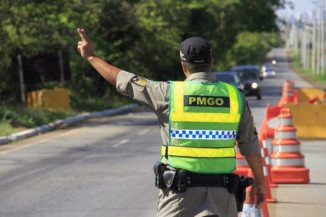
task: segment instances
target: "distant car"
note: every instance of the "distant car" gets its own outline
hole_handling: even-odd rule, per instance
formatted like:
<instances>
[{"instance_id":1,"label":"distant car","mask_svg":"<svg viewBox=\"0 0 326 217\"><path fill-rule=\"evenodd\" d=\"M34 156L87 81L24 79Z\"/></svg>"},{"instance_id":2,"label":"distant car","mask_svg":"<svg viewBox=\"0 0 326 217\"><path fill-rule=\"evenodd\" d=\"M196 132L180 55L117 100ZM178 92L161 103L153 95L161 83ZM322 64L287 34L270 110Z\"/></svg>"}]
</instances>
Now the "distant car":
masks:
<instances>
[{"instance_id":1,"label":"distant car","mask_svg":"<svg viewBox=\"0 0 326 217\"><path fill-rule=\"evenodd\" d=\"M221 72L216 72L214 73L217 81L221 81L229 84L235 86L243 91L244 91L244 85L241 81L241 80L236 72L230 71L225 71Z\"/></svg>"},{"instance_id":2,"label":"distant car","mask_svg":"<svg viewBox=\"0 0 326 217\"><path fill-rule=\"evenodd\" d=\"M267 65L263 65L262 68L262 73L263 77L268 78L272 77L276 77L276 71L273 65L269 64L265 64Z\"/></svg>"},{"instance_id":3,"label":"distant car","mask_svg":"<svg viewBox=\"0 0 326 217\"><path fill-rule=\"evenodd\" d=\"M258 66L256 65L238 65L240 66L235 66L231 68L231 71L235 71L238 75L244 84L244 92L246 96L256 96L259 101L261 99L260 80L263 79L263 78L260 71Z\"/></svg>"}]
</instances>

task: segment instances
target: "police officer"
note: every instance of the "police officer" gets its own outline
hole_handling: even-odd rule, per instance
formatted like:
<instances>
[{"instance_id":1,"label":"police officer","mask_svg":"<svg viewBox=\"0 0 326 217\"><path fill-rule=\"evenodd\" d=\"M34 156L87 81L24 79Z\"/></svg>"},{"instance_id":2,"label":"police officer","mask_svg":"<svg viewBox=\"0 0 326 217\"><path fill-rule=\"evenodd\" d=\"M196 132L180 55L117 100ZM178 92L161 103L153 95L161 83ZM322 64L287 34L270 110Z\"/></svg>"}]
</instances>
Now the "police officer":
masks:
<instances>
[{"instance_id":1,"label":"police officer","mask_svg":"<svg viewBox=\"0 0 326 217\"><path fill-rule=\"evenodd\" d=\"M194 37L187 39L180 44L180 55L182 68L186 78L185 82L159 82L150 80L122 70L104 61L95 55L91 43L84 29L77 29L81 39L78 43L78 50L83 58L89 62L108 82L115 86L121 94L129 96L134 100L149 107L157 116L159 120L162 140L162 156L161 163L164 169L163 184L160 188L157 211L157 216L163 217L182 216L205 216L234 217L238 216L235 197L228 187L232 173L235 168L235 154L234 147L236 139L241 153L245 157L254 174L255 182L252 192L257 198L256 208L260 208L265 200L266 190L262 165L262 158L260 152L260 146L253 120L250 110L242 94L233 86L220 82L216 82L215 76L211 71L213 60L211 56L211 49L207 41L200 37ZM179 176L186 173L187 181Z\"/></svg>"}]
</instances>

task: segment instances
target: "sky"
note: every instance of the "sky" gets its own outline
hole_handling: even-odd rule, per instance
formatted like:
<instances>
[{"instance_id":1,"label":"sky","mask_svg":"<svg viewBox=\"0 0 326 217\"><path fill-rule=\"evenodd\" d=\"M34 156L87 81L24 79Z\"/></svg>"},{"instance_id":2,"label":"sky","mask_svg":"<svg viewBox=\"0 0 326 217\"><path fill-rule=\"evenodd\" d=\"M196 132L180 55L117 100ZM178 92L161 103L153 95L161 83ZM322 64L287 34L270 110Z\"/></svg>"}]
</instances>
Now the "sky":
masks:
<instances>
[{"instance_id":1,"label":"sky","mask_svg":"<svg viewBox=\"0 0 326 217\"><path fill-rule=\"evenodd\" d=\"M303 16L306 19L312 18L314 10L316 15L317 14L316 11L319 11L320 6L320 2L323 0L286 0L293 2L294 6L294 9L290 9L290 8L288 5L285 9L279 10L277 11L277 15L282 18L288 19L293 18L291 19L295 18L298 19Z\"/></svg>"}]
</instances>

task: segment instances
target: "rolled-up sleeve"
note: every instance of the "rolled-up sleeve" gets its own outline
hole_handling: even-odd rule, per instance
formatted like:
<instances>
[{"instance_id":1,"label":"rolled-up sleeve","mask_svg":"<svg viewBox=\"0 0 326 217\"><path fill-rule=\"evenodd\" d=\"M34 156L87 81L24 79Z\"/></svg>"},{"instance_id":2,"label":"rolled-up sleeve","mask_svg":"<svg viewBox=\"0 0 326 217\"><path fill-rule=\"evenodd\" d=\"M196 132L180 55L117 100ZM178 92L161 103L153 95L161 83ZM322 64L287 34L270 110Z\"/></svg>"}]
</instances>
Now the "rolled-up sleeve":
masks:
<instances>
[{"instance_id":1,"label":"rolled-up sleeve","mask_svg":"<svg viewBox=\"0 0 326 217\"><path fill-rule=\"evenodd\" d=\"M124 71L120 71L118 74L116 82L116 88L118 92L126 96L128 96L127 88L128 88L129 83L134 76L135 78L135 75L131 73Z\"/></svg>"},{"instance_id":2,"label":"rolled-up sleeve","mask_svg":"<svg viewBox=\"0 0 326 217\"><path fill-rule=\"evenodd\" d=\"M256 127L255 126L253 117L249 110L249 109L246 103L245 103L243 111L243 113L239 126L237 138L238 145L240 152L243 156L247 156L254 155L260 153L260 146L259 139L257 133Z\"/></svg>"}]
</instances>

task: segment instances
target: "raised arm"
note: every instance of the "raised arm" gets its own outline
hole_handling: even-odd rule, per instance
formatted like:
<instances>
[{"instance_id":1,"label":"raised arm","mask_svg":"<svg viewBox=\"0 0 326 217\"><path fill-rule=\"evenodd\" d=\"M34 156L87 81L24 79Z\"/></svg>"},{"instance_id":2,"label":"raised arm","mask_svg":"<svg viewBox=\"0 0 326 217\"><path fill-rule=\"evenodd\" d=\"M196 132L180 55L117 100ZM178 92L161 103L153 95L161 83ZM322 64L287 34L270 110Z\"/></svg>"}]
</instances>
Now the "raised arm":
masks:
<instances>
[{"instance_id":1,"label":"raised arm","mask_svg":"<svg viewBox=\"0 0 326 217\"><path fill-rule=\"evenodd\" d=\"M118 68L109 64L100 58L95 55L91 42L86 33L84 29L78 28L77 31L79 34L81 39L82 40L78 42L78 50L83 58L89 62L99 73L106 80L113 85L116 85L116 79L118 74L121 70Z\"/></svg>"}]
</instances>

